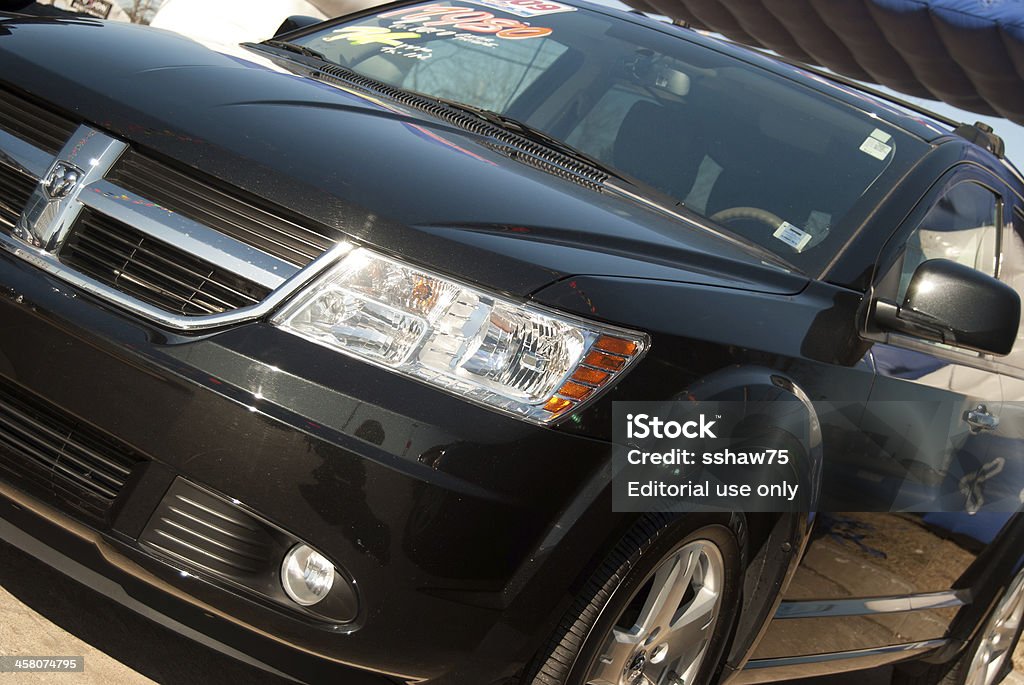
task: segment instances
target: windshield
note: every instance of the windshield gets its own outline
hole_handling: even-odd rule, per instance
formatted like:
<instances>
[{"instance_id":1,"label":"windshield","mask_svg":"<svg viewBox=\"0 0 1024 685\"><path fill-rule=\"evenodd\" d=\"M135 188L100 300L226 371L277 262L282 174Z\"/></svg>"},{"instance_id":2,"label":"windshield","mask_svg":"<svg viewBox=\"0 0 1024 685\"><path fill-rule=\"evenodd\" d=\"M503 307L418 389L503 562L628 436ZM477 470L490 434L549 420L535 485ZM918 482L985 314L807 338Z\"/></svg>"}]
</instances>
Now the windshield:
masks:
<instances>
[{"instance_id":1,"label":"windshield","mask_svg":"<svg viewBox=\"0 0 1024 685\"><path fill-rule=\"evenodd\" d=\"M547 0L475 0L468 2L387 5L351 20L336 22L292 41L322 53L328 60L389 85L490 110L525 123L572 146L626 176L646 183L732 232L763 246L806 271L821 269L854 229L843 221L868 190L897 175L927 148L925 143L898 128L813 89L682 37L597 12Z\"/></svg>"}]
</instances>

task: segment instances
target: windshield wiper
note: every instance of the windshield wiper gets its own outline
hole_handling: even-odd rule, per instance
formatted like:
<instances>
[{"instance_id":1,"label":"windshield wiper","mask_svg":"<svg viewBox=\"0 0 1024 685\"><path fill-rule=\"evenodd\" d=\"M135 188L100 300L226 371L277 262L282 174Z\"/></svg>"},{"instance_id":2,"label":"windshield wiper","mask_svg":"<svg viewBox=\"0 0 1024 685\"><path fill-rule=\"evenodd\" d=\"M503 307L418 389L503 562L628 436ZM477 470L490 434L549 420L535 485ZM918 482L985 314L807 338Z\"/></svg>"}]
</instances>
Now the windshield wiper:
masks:
<instances>
[{"instance_id":1,"label":"windshield wiper","mask_svg":"<svg viewBox=\"0 0 1024 685\"><path fill-rule=\"evenodd\" d=\"M643 182L629 178L597 159L575 148L569 144L523 122L500 113L459 102L433 96L424 96L455 109L476 115L482 119L579 160L601 171L628 187L606 187L652 208L706 227L702 217L696 220L687 217L684 213L689 211L684 203ZM794 268L785 260L761 245L740 235L713 230L717 234L743 245L758 253L763 258L790 271Z\"/></svg>"},{"instance_id":2,"label":"windshield wiper","mask_svg":"<svg viewBox=\"0 0 1024 685\"><path fill-rule=\"evenodd\" d=\"M580 161L622 182L634 187L638 186L637 182L624 176L618 171L610 167L603 162L559 139L548 134L541 130L514 118L494 111L469 105L461 102L433 96L425 96L449 107L472 114L486 121Z\"/></svg>"},{"instance_id":3,"label":"windshield wiper","mask_svg":"<svg viewBox=\"0 0 1024 685\"><path fill-rule=\"evenodd\" d=\"M271 39L260 42L258 45L264 45L281 49L301 55L318 59L326 62L330 62L325 55L315 50L305 46L278 40Z\"/></svg>"},{"instance_id":4,"label":"windshield wiper","mask_svg":"<svg viewBox=\"0 0 1024 685\"><path fill-rule=\"evenodd\" d=\"M503 114L457 101L425 94L383 83L381 85L404 91L416 96L425 98L464 112L472 114L492 124L508 130L586 164L623 183L635 188L643 185L626 177L599 160L559 139L521 121ZM356 76L362 76L357 72L337 64L318 51L305 46L279 40L269 39L253 45L262 45L278 48L326 62L335 67L351 73Z\"/></svg>"},{"instance_id":5,"label":"windshield wiper","mask_svg":"<svg viewBox=\"0 0 1024 685\"><path fill-rule=\"evenodd\" d=\"M580 161L616 180L620 184L606 184L605 188L665 213L698 224L715 233L753 249L772 262L792 271L792 266L785 260L757 243L744 238L709 228L704 222L686 217L685 213L689 211L684 203L645 183L628 177L597 159L565 142L514 118L494 111L388 84L366 76L326 58L322 53L304 46L272 39L257 43L244 43L243 46L264 46L275 47L323 61L331 65L334 70L348 73L364 82L368 81L375 84L375 88L396 90L467 113Z\"/></svg>"},{"instance_id":6,"label":"windshield wiper","mask_svg":"<svg viewBox=\"0 0 1024 685\"><path fill-rule=\"evenodd\" d=\"M271 39L258 43L242 43L244 47L258 48L262 46L277 48L316 59L329 64L333 72L342 72L377 91L400 91L429 102L434 102L470 114L499 127L517 134L597 169L618 182L601 184L604 189L678 219L682 219L733 242L741 244L761 255L763 260L773 263L791 272L793 268L786 260L755 242L738 235L714 229L704 218L695 213L693 218L686 215L693 213L683 203L642 181L632 179L595 158L563 141L512 117L486 109L404 88L373 79L329 59L317 51L301 45ZM323 67L312 67L319 70Z\"/></svg>"}]
</instances>

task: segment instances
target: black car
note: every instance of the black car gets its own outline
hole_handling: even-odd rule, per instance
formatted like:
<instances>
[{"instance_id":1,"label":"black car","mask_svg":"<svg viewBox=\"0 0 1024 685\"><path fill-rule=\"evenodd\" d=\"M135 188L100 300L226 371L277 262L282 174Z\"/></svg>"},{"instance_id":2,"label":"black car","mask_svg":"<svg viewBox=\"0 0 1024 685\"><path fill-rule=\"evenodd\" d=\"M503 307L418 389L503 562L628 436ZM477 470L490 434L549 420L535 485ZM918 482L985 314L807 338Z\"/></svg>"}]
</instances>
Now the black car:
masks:
<instances>
[{"instance_id":1,"label":"black car","mask_svg":"<svg viewBox=\"0 0 1024 685\"><path fill-rule=\"evenodd\" d=\"M291 31L264 42L217 50L173 33L88 19L0 17L0 537L151 619L278 673L309 682L740 685L893 664L904 681L994 685L1008 671L1024 608L1024 520L1019 515L1024 454L1024 350L1019 326L1024 260L1024 182L988 126L952 124L803 68L639 15L558 0L399 3ZM801 411L808 434L789 436L807 502L764 511L681 510L613 505L614 416L634 403L720 402L784 403Z\"/></svg>"}]
</instances>

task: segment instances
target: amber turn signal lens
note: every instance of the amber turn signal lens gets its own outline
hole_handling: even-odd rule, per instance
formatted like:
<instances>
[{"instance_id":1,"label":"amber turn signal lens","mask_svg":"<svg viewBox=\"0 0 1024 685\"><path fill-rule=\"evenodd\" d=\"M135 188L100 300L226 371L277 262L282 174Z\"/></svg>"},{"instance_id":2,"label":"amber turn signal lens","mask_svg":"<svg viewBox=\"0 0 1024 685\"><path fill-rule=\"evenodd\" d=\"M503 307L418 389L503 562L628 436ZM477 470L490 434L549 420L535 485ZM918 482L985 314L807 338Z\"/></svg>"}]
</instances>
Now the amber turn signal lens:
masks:
<instances>
[{"instance_id":1,"label":"amber turn signal lens","mask_svg":"<svg viewBox=\"0 0 1024 685\"><path fill-rule=\"evenodd\" d=\"M576 400L581 400L588 396L593 390L592 388L569 381L568 381L558 390L558 394Z\"/></svg>"},{"instance_id":2,"label":"amber turn signal lens","mask_svg":"<svg viewBox=\"0 0 1024 685\"><path fill-rule=\"evenodd\" d=\"M573 380L594 385L599 385L603 383L608 379L610 374L605 371L581 367L571 376Z\"/></svg>"},{"instance_id":3,"label":"amber turn signal lens","mask_svg":"<svg viewBox=\"0 0 1024 685\"><path fill-rule=\"evenodd\" d=\"M605 354L598 351L591 351L586 356L584 362L585 364L610 371L616 371L622 368L627 360Z\"/></svg>"},{"instance_id":4,"label":"amber turn signal lens","mask_svg":"<svg viewBox=\"0 0 1024 685\"><path fill-rule=\"evenodd\" d=\"M544 406L544 410L554 413L558 413L572 405L572 401L570 400L558 397L551 397Z\"/></svg>"},{"instance_id":5,"label":"amber turn signal lens","mask_svg":"<svg viewBox=\"0 0 1024 685\"><path fill-rule=\"evenodd\" d=\"M609 336L601 336L594 345L595 348L618 355L627 356L632 356L638 349L637 342Z\"/></svg>"}]
</instances>

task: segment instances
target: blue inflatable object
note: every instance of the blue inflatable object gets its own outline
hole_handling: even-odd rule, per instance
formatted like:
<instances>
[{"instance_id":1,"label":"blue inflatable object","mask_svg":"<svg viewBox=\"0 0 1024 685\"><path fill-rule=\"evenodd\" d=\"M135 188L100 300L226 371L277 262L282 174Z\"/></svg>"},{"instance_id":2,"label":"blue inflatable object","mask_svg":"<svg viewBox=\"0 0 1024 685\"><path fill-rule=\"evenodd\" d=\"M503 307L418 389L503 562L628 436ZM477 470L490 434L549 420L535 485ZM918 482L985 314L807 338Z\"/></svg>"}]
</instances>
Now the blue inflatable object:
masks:
<instances>
[{"instance_id":1,"label":"blue inflatable object","mask_svg":"<svg viewBox=\"0 0 1024 685\"><path fill-rule=\"evenodd\" d=\"M624 0L640 11L664 15L695 28L717 32L736 42L773 51L793 60L822 66L850 78L880 84L906 94L939 100L966 110L1024 123L1024 0Z\"/></svg>"}]
</instances>

